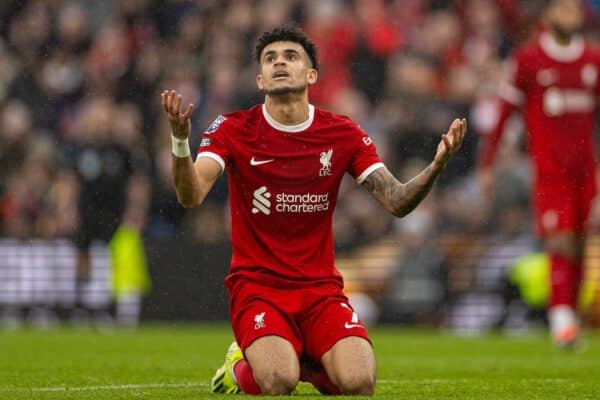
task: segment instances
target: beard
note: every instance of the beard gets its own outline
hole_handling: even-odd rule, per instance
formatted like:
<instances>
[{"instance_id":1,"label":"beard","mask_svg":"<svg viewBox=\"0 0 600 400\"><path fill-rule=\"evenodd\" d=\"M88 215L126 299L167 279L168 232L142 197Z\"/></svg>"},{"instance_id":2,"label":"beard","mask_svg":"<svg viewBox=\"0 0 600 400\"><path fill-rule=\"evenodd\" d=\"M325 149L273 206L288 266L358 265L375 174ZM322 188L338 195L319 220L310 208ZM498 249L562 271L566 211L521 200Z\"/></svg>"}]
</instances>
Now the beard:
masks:
<instances>
[{"instance_id":1,"label":"beard","mask_svg":"<svg viewBox=\"0 0 600 400\"><path fill-rule=\"evenodd\" d=\"M264 89L263 92L265 95L274 96L281 96L297 94L303 93L307 89L307 85L299 85L297 86L288 86L280 87L272 89Z\"/></svg>"},{"instance_id":2,"label":"beard","mask_svg":"<svg viewBox=\"0 0 600 400\"><path fill-rule=\"evenodd\" d=\"M577 34L579 31L579 29L573 29L565 28L556 24L551 24L551 29L557 37L561 39L561 41L566 42L567 42L571 39L573 35Z\"/></svg>"}]
</instances>

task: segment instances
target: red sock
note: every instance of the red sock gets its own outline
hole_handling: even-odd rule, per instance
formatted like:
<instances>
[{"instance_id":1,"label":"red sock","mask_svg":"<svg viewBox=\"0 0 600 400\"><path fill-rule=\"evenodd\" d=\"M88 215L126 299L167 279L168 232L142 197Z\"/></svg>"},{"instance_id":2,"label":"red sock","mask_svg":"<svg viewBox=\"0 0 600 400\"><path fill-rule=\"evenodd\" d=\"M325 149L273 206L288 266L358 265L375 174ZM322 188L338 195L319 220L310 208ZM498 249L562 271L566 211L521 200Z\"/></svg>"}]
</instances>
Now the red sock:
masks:
<instances>
[{"instance_id":1,"label":"red sock","mask_svg":"<svg viewBox=\"0 0 600 400\"><path fill-rule=\"evenodd\" d=\"M329 377L323 368L315 367L308 363L303 362L301 363L300 380L302 381L311 383L319 392L323 394L336 395L340 395L341 393L339 389L332 383Z\"/></svg>"},{"instance_id":2,"label":"red sock","mask_svg":"<svg viewBox=\"0 0 600 400\"><path fill-rule=\"evenodd\" d=\"M550 307L561 305L568 305L576 309L578 296L579 287L582 279L582 266L575 262L559 254L554 253L550 255L551 269L551 288Z\"/></svg>"},{"instance_id":3,"label":"red sock","mask_svg":"<svg viewBox=\"0 0 600 400\"><path fill-rule=\"evenodd\" d=\"M261 394L261 389L257 384L255 380L250 366L246 360L242 359L235 363L233 369L233 373L240 388L244 393L253 395L257 395Z\"/></svg>"}]
</instances>

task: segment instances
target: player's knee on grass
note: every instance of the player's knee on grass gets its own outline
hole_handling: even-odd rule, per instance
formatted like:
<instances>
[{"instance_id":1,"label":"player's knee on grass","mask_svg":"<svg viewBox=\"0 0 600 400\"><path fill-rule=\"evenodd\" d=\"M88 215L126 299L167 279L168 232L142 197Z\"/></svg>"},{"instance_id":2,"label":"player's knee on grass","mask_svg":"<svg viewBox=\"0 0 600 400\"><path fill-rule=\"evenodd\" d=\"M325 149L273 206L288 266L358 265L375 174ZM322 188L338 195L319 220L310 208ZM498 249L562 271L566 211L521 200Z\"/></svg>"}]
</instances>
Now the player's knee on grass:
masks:
<instances>
[{"instance_id":1,"label":"player's knee on grass","mask_svg":"<svg viewBox=\"0 0 600 400\"><path fill-rule=\"evenodd\" d=\"M246 359L250 364L256 382L261 389L262 394L275 395L284 395L292 393L299 381L300 375L300 367L298 358L292 345L283 338L275 336L269 336L258 339L245 350Z\"/></svg>"},{"instance_id":2,"label":"player's knee on grass","mask_svg":"<svg viewBox=\"0 0 600 400\"><path fill-rule=\"evenodd\" d=\"M282 359L275 362L267 362L263 363L257 368L253 368L254 377L263 394L276 395L284 395L292 393L299 381L300 373L298 363L293 360L287 359Z\"/></svg>"},{"instance_id":3,"label":"player's knee on grass","mask_svg":"<svg viewBox=\"0 0 600 400\"><path fill-rule=\"evenodd\" d=\"M322 360L326 370L332 381L343 394L354 395L373 395L376 381L376 371L374 354L370 343L364 339L359 337L347 337L337 342L328 352L323 355Z\"/></svg>"},{"instance_id":4,"label":"player's knee on grass","mask_svg":"<svg viewBox=\"0 0 600 400\"><path fill-rule=\"evenodd\" d=\"M371 395L374 393L375 385L375 376L368 371L352 368L352 371L341 372L337 377L337 387L343 394L350 395Z\"/></svg>"},{"instance_id":5,"label":"player's knee on grass","mask_svg":"<svg viewBox=\"0 0 600 400\"><path fill-rule=\"evenodd\" d=\"M292 393L297 385L299 380L299 378L291 374L279 371L266 371L266 373L261 373L260 376L255 376L258 385L261 389L262 394L269 395L288 395Z\"/></svg>"}]
</instances>

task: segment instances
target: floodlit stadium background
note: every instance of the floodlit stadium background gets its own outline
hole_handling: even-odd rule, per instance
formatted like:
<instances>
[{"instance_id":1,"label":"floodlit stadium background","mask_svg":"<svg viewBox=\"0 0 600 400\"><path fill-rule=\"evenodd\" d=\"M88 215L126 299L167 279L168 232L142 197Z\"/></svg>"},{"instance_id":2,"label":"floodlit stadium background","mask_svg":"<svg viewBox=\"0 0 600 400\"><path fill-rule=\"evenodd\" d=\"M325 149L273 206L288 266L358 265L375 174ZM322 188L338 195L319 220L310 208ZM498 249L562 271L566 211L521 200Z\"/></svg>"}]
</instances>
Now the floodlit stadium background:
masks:
<instances>
[{"instance_id":1,"label":"floodlit stadium background","mask_svg":"<svg viewBox=\"0 0 600 400\"><path fill-rule=\"evenodd\" d=\"M500 79L502 61L512 49L536 31L539 1L497 0L337 0L187 1L179 0L63 1L7 0L0 3L0 325L10 328L26 325L49 327L61 320L55 310L73 307L75 251L72 239L79 234L78 204L82 191L75 155L82 142L105 136L129 149L136 164L122 203L127 204L125 220L142 233L151 286L139 285L134 289L144 295L141 320L227 320L227 300L223 285L229 258L226 175L219 180L202 208L187 211L178 205L171 181L169 129L160 106L160 91L175 88L198 107L193 117L192 151L198 147L200 134L218 115L262 102L255 86L256 65L252 57L252 44L258 33L290 20L298 22L319 46L321 66L318 85L311 89L311 103L352 117L370 134L389 168L404 181L431 159L440 137L454 117L468 117L471 129L465 143L426 200L408 217L395 221L349 178L343 184L334 223L339 268L345 277L347 290L365 323L392 322L479 332L495 328L518 330L540 325L540 318L506 284L518 259L537 250L528 202L529 173L520 118L513 119L500 149L496 171L496 193L489 202L478 193L475 170L478 143L495 122L495 90ZM104 243L93 246L93 271L85 299L90 309L105 310L121 293ZM590 327L600 323L600 237L591 238L585 262L589 281L585 317ZM586 32L592 39L600 36L600 4L589 0ZM544 259L530 258L533 269ZM96 192L111 191L111 187L96 187Z\"/></svg>"}]
</instances>

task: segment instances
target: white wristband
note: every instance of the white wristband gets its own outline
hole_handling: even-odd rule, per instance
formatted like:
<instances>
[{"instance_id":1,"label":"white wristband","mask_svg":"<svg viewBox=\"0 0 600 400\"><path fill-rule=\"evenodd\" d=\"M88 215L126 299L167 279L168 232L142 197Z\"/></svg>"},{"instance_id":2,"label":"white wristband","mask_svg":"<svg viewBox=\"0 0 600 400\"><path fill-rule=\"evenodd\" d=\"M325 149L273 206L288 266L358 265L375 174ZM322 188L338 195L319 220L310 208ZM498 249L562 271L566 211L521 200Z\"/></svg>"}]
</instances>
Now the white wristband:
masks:
<instances>
[{"instance_id":1,"label":"white wristband","mask_svg":"<svg viewBox=\"0 0 600 400\"><path fill-rule=\"evenodd\" d=\"M186 158L190 156L190 150L189 143L188 139L179 139L172 135L171 134L172 146L172 153L175 157L182 158Z\"/></svg>"}]
</instances>

